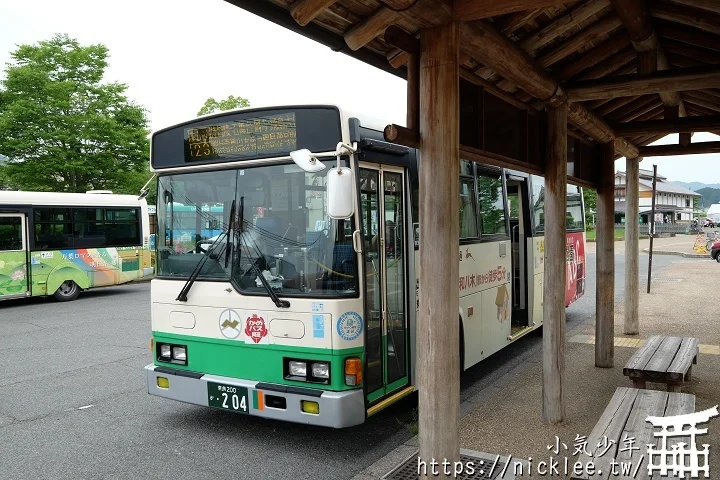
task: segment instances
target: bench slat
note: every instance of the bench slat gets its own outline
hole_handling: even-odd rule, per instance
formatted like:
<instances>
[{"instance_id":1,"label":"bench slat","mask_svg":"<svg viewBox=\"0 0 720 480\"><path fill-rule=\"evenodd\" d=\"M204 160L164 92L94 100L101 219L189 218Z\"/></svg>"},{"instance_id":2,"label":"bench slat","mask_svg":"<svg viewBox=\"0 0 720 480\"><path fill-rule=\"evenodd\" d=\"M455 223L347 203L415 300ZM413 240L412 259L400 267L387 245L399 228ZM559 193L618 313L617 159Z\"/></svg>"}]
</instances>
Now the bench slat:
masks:
<instances>
[{"instance_id":1,"label":"bench slat","mask_svg":"<svg viewBox=\"0 0 720 480\"><path fill-rule=\"evenodd\" d=\"M675 357L667 370L668 379L674 381L682 381L689 368L692 366L693 360L698 355L698 342L696 338L684 338Z\"/></svg>"},{"instance_id":2,"label":"bench slat","mask_svg":"<svg viewBox=\"0 0 720 480\"><path fill-rule=\"evenodd\" d=\"M624 451L617 456L617 463L631 463L633 474L642 458L642 463L639 468L635 480L648 479L646 444L655 444L654 427L646 420L648 416L663 416L668 402L668 392L649 390L641 390L638 394L636 401L620 440L620 445L624 445L622 441L626 436L635 440L633 446L640 450Z\"/></svg>"},{"instance_id":3,"label":"bench slat","mask_svg":"<svg viewBox=\"0 0 720 480\"><path fill-rule=\"evenodd\" d=\"M661 344L645 367L644 371L646 375L655 376L660 378L664 378L668 369L675 357L682 342L682 338L678 337L665 337Z\"/></svg>"},{"instance_id":4,"label":"bench slat","mask_svg":"<svg viewBox=\"0 0 720 480\"><path fill-rule=\"evenodd\" d=\"M623 375L628 376L632 370L643 370L646 365L650 360L652 356L662 342L662 336L651 336L643 346L638 349L635 353L628 361L623 369Z\"/></svg>"},{"instance_id":5,"label":"bench slat","mask_svg":"<svg viewBox=\"0 0 720 480\"><path fill-rule=\"evenodd\" d=\"M592 454L593 458L592 460L595 464L597 470L597 461L601 460L608 456L614 455L614 451L617 447L617 439L610 436L612 433L607 431L613 428L615 423L619 423L623 426L639 390L631 388L618 387L603 413L590 434L587 438L588 451ZM598 454L603 452L597 448L604 435L608 435L608 441L613 440L616 442L604 456L598 458ZM585 479L589 479L588 475L572 478ZM583 457L584 462L590 460Z\"/></svg>"},{"instance_id":6,"label":"bench slat","mask_svg":"<svg viewBox=\"0 0 720 480\"><path fill-rule=\"evenodd\" d=\"M665 411L664 416L671 416L692 413L695 411L695 396L690 394L676 393L670 393ZM685 437L673 437L673 443L678 443L683 442L688 446L690 443L690 436ZM660 471L654 471L652 478L654 480L659 480L666 477L661 476ZM654 442L656 449L660 449L660 438L656 437ZM689 457L686 461L686 464L689 465ZM689 478L689 472L684 478Z\"/></svg>"}]
</instances>

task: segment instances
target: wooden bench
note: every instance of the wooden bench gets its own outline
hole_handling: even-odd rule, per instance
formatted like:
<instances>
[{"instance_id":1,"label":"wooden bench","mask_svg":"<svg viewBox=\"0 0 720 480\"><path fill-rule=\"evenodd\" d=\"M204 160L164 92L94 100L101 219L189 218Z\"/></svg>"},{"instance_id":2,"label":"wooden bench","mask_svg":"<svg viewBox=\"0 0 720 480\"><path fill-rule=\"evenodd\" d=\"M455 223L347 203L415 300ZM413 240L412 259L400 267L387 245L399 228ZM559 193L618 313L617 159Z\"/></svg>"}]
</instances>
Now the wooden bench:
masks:
<instances>
[{"instance_id":1,"label":"wooden bench","mask_svg":"<svg viewBox=\"0 0 720 480\"><path fill-rule=\"evenodd\" d=\"M695 396L690 394L619 387L587 439L587 449L592 458L582 454L573 458L571 464L575 461L579 461L586 465L591 461L595 469L594 475L590 476L585 472L579 476L572 476L573 479L604 478L612 478L611 471L613 458L618 465L615 467L616 472L623 468L630 468L633 473L637 470L636 479L648 479L648 464L647 445L652 444L660 448L661 438L653 434L661 430L647 421L647 417L660 417L692 413L695 411ZM633 439L632 450L627 450L629 437ZM615 478L633 478L631 474L619 476L616 473ZM675 437L672 442L684 441ZM603 473L598 477L598 470ZM653 464L659 464L656 459Z\"/></svg>"},{"instance_id":2,"label":"wooden bench","mask_svg":"<svg viewBox=\"0 0 720 480\"><path fill-rule=\"evenodd\" d=\"M631 357L623 369L623 374L631 379L634 387L642 389L646 388L646 382L665 383L669 392L681 392L683 383L691 379L692 365L697 363L697 357L699 353L698 341L694 338L687 338L663 336L653 336Z\"/></svg>"}]
</instances>

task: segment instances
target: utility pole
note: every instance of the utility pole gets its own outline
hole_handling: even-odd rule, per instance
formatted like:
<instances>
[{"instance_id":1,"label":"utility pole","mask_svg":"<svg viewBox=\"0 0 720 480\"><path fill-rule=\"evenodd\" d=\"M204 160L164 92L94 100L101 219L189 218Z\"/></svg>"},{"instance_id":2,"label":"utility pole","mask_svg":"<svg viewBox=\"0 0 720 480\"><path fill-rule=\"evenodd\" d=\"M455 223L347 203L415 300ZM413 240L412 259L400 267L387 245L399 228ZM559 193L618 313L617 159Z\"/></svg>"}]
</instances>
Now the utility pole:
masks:
<instances>
[{"instance_id":1,"label":"utility pole","mask_svg":"<svg viewBox=\"0 0 720 480\"><path fill-rule=\"evenodd\" d=\"M655 231L655 217L656 195L656 185L657 169L657 165L653 165L653 182L652 199L651 216L651 220L649 228L649 236L650 240L649 253L648 276L647 287L647 293L650 293L651 283L652 258L653 254L653 243Z\"/></svg>"}]
</instances>

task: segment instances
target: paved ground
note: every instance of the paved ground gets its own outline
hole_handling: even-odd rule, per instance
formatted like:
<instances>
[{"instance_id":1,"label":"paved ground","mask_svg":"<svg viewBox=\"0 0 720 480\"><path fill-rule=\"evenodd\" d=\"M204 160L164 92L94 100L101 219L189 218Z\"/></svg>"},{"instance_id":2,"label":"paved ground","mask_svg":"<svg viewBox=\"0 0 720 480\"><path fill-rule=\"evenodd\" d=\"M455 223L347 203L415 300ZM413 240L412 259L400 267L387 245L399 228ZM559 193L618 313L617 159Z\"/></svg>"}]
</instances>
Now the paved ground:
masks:
<instances>
[{"instance_id":1,"label":"paved ground","mask_svg":"<svg viewBox=\"0 0 720 480\"><path fill-rule=\"evenodd\" d=\"M615 352L616 366L612 369L594 368L594 346L588 343L589 335L594 335L595 287L595 245L590 242L587 246L587 283L585 296L567 309L567 332L566 371L568 380L566 385L567 421L565 425L549 426L542 422L541 337L529 336L520 341L525 347L504 363L503 375L463 390L461 397L461 448L496 455L512 455L517 458L549 459L547 445L552 444L557 434L571 449L576 435L588 435L599 418L617 386L632 386L631 382L622 375L622 367L636 349L621 346L626 340L617 339ZM640 289L641 339L655 333L698 335L704 345L701 362L693 371L693 387L686 390L697 395L697 410L708 408L720 402L720 385L715 372L720 368L720 327L715 315L707 311L707 279L720 274L720 265L708 259L693 259L663 254L653 258L653 278L651 294L645 294L647 283L648 254L640 254ZM353 480L374 480L381 477L418 449L415 436L355 476ZM622 337L624 268L624 242L616 242L616 296L616 337ZM711 468L716 472L720 470L717 451L720 446L720 421L715 421L708 443L716 446L711 456ZM656 239L656 243L669 245L677 239ZM689 239L681 239L684 246Z\"/></svg>"},{"instance_id":2,"label":"paved ground","mask_svg":"<svg viewBox=\"0 0 720 480\"><path fill-rule=\"evenodd\" d=\"M149 341L149 283L88 291L73 303L59 303L40 299L0 302L0 440L0 478L248 478L339 479L352 477L412 438L415 395L369 419L365 425L340 431L267 421L163 400L146 394L141 367L150 362ZM462 375L463 412L468 413L502 383L517 379L518 369L526 368L537 353L541 338L530 335ZM568 310L568 324L571 329L588 320L594 310L594 249L589 245L587 294ZM656 273L681 259L672 256L653 260ZM618 285L622 285L622 255L617 255ZM525 399L530 402L536 392L528 391ZM646 256L641 256L641 269L646 267ZM705 263L720 268L715 262Z\"/></svg>"}]
</instances>

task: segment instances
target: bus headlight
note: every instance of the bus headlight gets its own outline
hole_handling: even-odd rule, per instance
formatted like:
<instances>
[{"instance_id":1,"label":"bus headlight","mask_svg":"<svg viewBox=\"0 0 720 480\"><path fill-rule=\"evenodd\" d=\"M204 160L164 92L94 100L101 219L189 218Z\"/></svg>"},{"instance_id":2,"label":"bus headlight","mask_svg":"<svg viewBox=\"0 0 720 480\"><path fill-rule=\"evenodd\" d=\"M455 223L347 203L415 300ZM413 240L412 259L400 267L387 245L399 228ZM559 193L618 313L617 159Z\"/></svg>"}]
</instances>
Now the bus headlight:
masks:
<instances>
[{"instance_id":1,"label":"bus headlight","mask_svg":"<svg viewBox=\"0 0 720 480\"><path fill-rule=\"evenodd\" d=\"M290 375L294 376L298 376L305 377L307 374L307 363L298 361L289 361L289 371Z\"/></svg>"},{"instance_id":2,"label":"bus headlight","mask_svg":"<svg viewBox=\"0 0 720 480\"><path fill-rule=\"evenodd\" d=\"M312 376L316 378L329 379L329 363L325 362L316 362L311 365Z\"/></svg>"},{"instance_id":3,"label":"bus headlight","mask_svg":"<svg viewBox=\"0 0 720 480\"><path fill-rule=\"evenodd\" d=\"M169 360L171 356L171 346L168 344L161 344L160 347L160 356Z\"/></svg>"},{"instance_id":4,"label":"bus headlight","mask_svg":"<svg viewBox=\"0 0 720 480\"><path fill-rule=\"evenodd\" d=\"M175 360L185 362L187 361L186 347L184 346L174 346L172 349L172 356L173 360Z\"/></svg>"}]
</instances>

